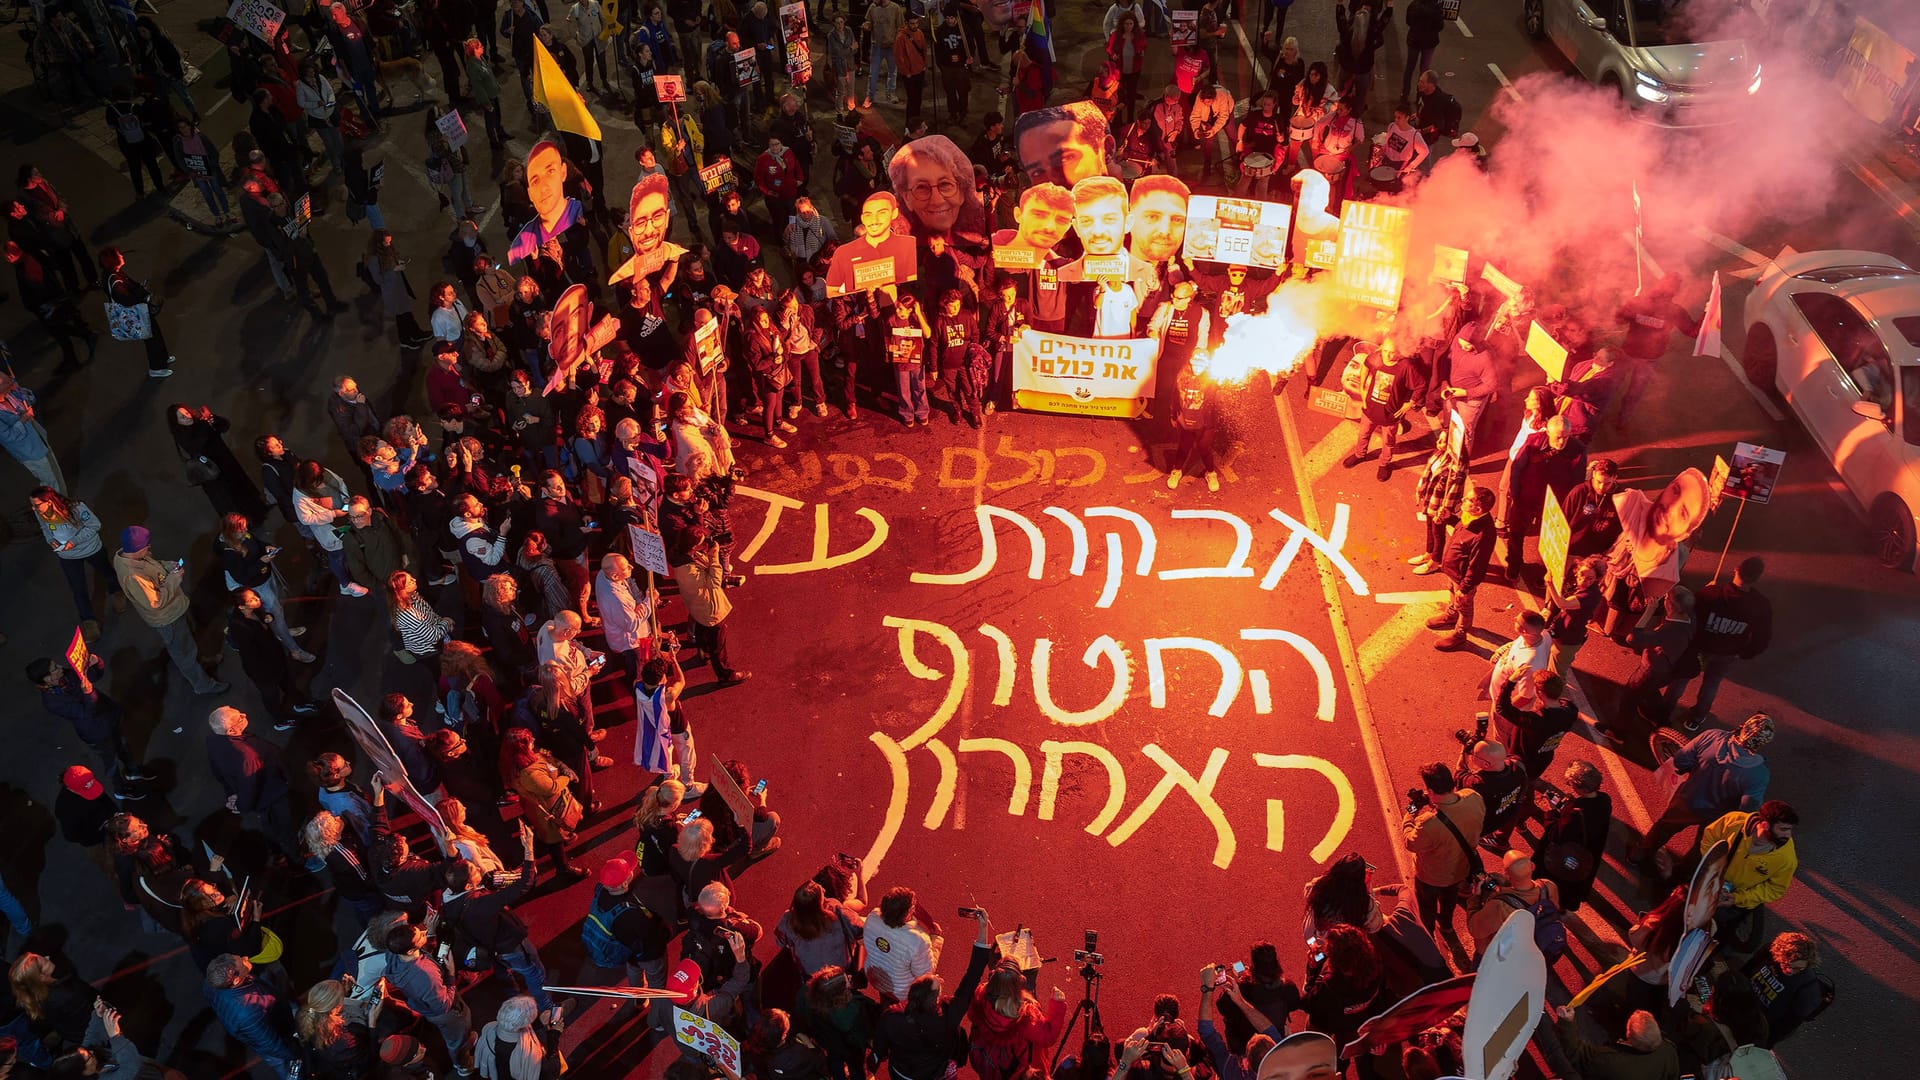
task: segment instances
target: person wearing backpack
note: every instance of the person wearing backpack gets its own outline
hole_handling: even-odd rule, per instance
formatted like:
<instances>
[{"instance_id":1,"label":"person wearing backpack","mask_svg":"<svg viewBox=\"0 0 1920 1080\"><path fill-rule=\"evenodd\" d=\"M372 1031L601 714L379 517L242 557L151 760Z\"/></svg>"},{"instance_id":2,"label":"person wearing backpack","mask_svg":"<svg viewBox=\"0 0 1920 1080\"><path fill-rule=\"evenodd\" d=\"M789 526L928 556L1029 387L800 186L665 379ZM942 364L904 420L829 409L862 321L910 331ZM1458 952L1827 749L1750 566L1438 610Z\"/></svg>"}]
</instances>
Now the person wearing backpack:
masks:
<instances>
[{"instance_id":1,"label":"person wearing backpack","mask_svg":"<svg viewBox=\"0 0 1920 1080\"><path fill-rule=\"evenodd\" d=\"M582 941L588 961L600 970L613 972L629 986L659 989L666 987L668 946L679 919L677 889L658 886L663 878L637 879L638 861L630 854L622 852L604 862L581 929ZM649 1026L663 1035L667 1033L671 1017L667 999L655 999L647 1006Z\"/></svg>"},{"instance_id":2,"label":"person wearing backpack","mask_svg":"<svg viewBox=\"0 0 1920 1080\"><path fill-rule=\"evenodd\" d=\"M1499 875L1500 884L1470 911L1468 929L1474 943L1474 956L1479 957L1514 910L1530 910L1535 918L1534 940L1550 965L1566 952L1567 934L1561 913L1557 886L1551 881L1535 877L1533 858L1517 851L1508 851L1503 860L1503 868Z\"/></svg>"},{"instance_id":3,"label":"person wearing backpack","mask_svg":"<svg viewBox=\"0 0 1920 1080\"><path fill-rule=\"evenodd\" d=\"M105 106L105 114L108 125L114 132L117 145L124 158L138 200L146 197L147 193L142 166L152 178L155 193L165 193L168 189L160 168L161 147L158 135L148 129L130 89L122 87Z\"/></svg>"}]
</instances>

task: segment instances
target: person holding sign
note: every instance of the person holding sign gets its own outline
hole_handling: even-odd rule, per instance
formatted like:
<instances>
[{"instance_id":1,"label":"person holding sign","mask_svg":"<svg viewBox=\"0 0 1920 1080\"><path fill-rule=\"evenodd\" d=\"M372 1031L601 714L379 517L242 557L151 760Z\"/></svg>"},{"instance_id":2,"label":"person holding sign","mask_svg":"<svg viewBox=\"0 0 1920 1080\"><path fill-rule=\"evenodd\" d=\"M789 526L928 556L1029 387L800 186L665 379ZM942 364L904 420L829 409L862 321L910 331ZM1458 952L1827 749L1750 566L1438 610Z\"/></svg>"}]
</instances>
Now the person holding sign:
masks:
<instances>
[{"instance_id":1,"label":"person holding sign","mask_svg":"<svg viewBox=\"0 0 1920 1080\"><path fill-rule=\"evenodd\" d=\"M895 232L894 226L900 215L900 204L896 195L886 191L876 191L867 196L862 206L856 237L836 250L830 264L826 285L829 297L887 287L914 280L917 276L917 252L912 236Z\"/></svg>"}]
</instances>

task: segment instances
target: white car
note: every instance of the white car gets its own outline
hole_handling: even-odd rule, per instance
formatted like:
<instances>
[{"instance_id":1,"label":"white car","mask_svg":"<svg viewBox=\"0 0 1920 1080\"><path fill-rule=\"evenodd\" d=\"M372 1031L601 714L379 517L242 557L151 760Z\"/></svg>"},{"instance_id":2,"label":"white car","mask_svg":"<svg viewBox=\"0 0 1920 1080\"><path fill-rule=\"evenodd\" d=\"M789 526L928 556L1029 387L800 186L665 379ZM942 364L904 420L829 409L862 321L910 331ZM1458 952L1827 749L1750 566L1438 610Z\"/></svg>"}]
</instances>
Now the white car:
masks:
<instances>
[{"instance_id":1,"label":"white car","mask_svg":"<svg viewBox=\"0 0 1920 1080\"><path fill-rule=\"evenodd\" d=\"M1698 127L1732 122L1749 98L1761 91L1761 65L1739 29L1745 25L1730 0L1522 0L1522 23L1528 35L1550 41L1590 83L1617 94L1637 119L1672 127ZM1717 28L1709 41L1697 41L1699 25Z\"/></svg>"},{"instance_id":2,"label":"white car","mask_svg":"<svg viewBox=\"0 0 1920 1080\"><path fill-rule=\"evenodd\" d=\"M1920 273L1889 255L1861 251L1831 250L1796 253L1773 264L1764 272L1744 306L1744 369L1754 385L1778 390L1826 455L1869 518L1874 554L1885 566L1912 569L1916 553L1916 510L1920 510Z\"/></svg>"}]
</instances>

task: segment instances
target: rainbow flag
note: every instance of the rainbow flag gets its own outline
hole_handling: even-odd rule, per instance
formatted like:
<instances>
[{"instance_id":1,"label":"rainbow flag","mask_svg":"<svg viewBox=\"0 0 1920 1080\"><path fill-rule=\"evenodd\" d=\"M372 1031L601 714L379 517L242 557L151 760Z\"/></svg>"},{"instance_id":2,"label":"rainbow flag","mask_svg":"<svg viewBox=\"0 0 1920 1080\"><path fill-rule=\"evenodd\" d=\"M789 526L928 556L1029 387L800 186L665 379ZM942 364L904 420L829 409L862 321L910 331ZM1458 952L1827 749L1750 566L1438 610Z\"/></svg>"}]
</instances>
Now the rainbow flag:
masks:
<instances>
[{"instance_id":1,"label":"rainbow flag","mask_svg":"<svg viewBox=\"0 0 1920 1080\"><path fill-rule=\"evenodd\" d=\"M1040 55L1045 89L1050 91L1053 86L1053 62L1056 58L1045 6L1046 0L1032 0L1029 7L1025 41Z\"/></svg>"}]
</instances>

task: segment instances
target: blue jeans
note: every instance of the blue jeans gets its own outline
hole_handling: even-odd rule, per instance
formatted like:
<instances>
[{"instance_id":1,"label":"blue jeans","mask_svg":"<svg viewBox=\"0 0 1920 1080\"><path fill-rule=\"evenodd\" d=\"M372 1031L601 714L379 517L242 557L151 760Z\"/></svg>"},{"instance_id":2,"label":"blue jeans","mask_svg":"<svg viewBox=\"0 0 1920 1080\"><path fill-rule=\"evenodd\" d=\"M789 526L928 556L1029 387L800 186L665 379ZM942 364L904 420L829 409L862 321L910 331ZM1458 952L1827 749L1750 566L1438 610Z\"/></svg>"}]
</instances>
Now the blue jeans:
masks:
<instances>
[{"instance_id":1,"label":"blue jeans","mask_svg":"<svg viewBox=\"0 0 1920 1080\"><path fill-rule=\"evenodd\" d=\"M553 1004L545 989L546 971L537 952L530 943L523 943L519 949L511 953L496 955L497 962L504 965L518 975L525 985L525 992L534 999L540 1012L545 1012L552 1008Z\"/></svg>"},{"instance_id":2,"label":"blue jeans","mask_svg":"<svg viewBox=\"0 0 1920 1080\"><path fill-rule=\"evenodd\" d=\"M384 219L378 206L370 204L363 208L370 228L374 230L381 230L385 229Z\"/></svg>"},{"instance_id":3,"label":"blue jeans","mask_svg":"<svg viewBox=\"0 0 1920 1080\"><path fill-rule=\"evenodd\" d=\"M33 932L33 924L19 901L3 882L0 882L0 913L18 934L25 938Z\"/></svg>"},{"instance_id":4,"label":"blue jeans","mask_svg":"<svg viewBox=\"0 0 1920 1080\"><path fill-rule=\"evenodd\" d=\"M209 207L209 211L217 217L224 216L229 213L230 206L222 184L216 179L197 179L193 181Z\"/></svg>"},{"instance_id":5,"label":"blue jeans","mask_svg":"<svg viewBox=\"0 0 1920 1080\"><path fill-rule=\"evenodd\" d=\"M927 422L930 417L930 409L925 382L924 368L918 364L906 365L895 365L897 389L901 400L900 415L903 422Z\"/></svg>"},{"instance_id":6,"label":"blue jeans","mask_svg":"<svg viewBox=\"0 0 1920 1080\"><path fill-rule=\"evenodd\" d=\"M867 97L873 98L878 87L883 61L886 69L888 78L887 89L889 94L897 93L897 68L895 63L892 45L883 46L876 42L871 47L870 74Z\"/></svg>"}]
</instances>

